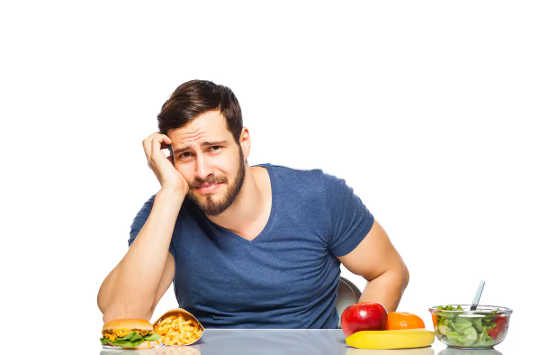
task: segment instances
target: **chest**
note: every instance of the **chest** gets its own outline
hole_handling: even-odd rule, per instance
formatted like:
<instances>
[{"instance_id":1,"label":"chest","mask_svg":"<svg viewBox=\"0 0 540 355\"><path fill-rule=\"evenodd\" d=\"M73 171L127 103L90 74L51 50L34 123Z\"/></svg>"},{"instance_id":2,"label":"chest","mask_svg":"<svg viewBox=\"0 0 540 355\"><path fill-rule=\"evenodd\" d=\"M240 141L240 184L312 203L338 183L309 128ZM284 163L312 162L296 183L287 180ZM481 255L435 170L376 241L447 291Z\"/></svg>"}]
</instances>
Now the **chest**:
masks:
<instances>
[{"instance_id":1,"label":"chest","mask_svg":"<svg viewBox=\"0 0 540 355\"><path fill-rule=\"evenodd\" d=\"M328 275L334 275L339 266L337 260L328 253L324 238L314 226L298 224L293 227L287 223L282 226L278 224L273 225L271 229L253 240L249 241L231 232L215 230L209 227L197 228L188 228L190 232L185 231L182 238L175 238L176 264L175 283L177 294L184 304L191 305L212 304L219 303L223 307L233 309L249 304L255 308L258 304L301 304L314 294L323 293L330 281Z\"/></svg>"}]
</instances>

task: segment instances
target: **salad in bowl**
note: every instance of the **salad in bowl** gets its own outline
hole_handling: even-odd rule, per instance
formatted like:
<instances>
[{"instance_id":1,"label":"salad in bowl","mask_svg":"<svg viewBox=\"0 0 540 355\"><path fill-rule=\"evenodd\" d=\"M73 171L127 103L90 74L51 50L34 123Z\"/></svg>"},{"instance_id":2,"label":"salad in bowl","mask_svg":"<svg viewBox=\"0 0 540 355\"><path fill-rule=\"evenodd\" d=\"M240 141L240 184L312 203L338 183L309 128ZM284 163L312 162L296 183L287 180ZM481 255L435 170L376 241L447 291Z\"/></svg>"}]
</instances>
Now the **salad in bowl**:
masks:
<instances>
[{"instance_id":1,"label":"salad in bowl","mask_svg":"<svg viewBox=\"0 0 540 355\"><path fill-rule=\"evenodd\" d=\"M465 304L453 304L442 306L436 306L429 309L431 313L436 337L442 342L452 347L472 349L485 348L491 348L504 340L508 330L509 321L512 310L506 307L502 307L485 305L478 305L475 310L471 310L471 305Z\"/></svg>"}]
</instances>

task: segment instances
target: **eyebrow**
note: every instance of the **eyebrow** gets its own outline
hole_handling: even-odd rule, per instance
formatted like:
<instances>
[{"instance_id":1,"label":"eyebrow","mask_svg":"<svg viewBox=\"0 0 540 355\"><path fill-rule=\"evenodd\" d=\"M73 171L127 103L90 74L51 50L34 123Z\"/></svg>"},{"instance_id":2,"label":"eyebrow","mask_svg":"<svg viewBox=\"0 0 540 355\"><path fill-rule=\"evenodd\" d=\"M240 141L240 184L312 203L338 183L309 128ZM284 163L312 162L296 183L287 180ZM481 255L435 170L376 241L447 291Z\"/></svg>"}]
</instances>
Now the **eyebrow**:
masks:
<instances>
[{"instance_id":1,"label":"eyebrow","mask_svg":"<svg viewBox=\"0 0 540 355\"><path fill-rule=\"evenodd\" d=\"M206 147L207 146L219 145L223 145L227 143L226 139L221 141L208 142L203 142L201 145ZM187 146L189 147L178 148L180 149L175 149L174 152L175 155L188 150L191 149L191 146Z\"/></svg>"}]
</instances>

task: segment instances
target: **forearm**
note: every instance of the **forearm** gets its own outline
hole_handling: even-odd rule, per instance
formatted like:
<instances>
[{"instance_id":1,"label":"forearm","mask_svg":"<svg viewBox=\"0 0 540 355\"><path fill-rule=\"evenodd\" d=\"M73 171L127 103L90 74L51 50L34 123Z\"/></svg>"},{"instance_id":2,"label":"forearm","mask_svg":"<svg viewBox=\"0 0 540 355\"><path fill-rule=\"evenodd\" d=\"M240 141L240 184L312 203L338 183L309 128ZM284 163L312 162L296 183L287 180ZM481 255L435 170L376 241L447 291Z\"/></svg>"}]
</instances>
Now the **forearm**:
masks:
<instances>
[{"instance_id":1,"label":"forearm","mask_svg":"<svg viewBox=\"0 0 540 355\"><path fill-rule=\"evenodd\" d=\"M408 283L409 275L407 269L403 266L399 268L389 270L386 272L368 282L358 302L380 302L386 309L388 313L396 310L403 293Z\"/></svg>"},{"instance_id":2,"label":"forearm","mask_svg":"<svg viewBox=\"0 0 540 355\"><path fill-rule=\"evenodd\" d=\"M178 192L166 192L162 190L156 194L150 215L133 243L124 257L113 271L107 276L100 289L98 296L98 304L105 318L115 318L128 317L147 318L153 304L159 283L164 270L170 243L176 220L184 199Z\"/></svg>"}]
</instances>

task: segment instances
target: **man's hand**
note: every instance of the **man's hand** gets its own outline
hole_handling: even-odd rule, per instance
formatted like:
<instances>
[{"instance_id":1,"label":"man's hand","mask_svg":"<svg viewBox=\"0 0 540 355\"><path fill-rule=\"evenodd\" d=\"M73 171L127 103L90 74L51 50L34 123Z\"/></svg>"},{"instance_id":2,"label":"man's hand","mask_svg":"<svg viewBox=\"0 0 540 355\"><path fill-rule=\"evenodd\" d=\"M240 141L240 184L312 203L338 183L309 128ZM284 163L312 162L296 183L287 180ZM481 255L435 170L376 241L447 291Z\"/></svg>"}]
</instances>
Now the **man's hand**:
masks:
<instances>
[{"instance_id":1,"label":"man's hand","mask_svg":"<svg viewBox=\"0 0 540 355\"><path fill-rule=\"evenodd\" d=\"M157 132L152 134L143 140L143 146L147 159L149 167L151 168L158 179L162 187L162 190L178 191L186 195L189 190L189 185L187 181L184 177L173 165L170 157L166 157L162 150L166 146L172 143L169 137L163 134Z\"/></svg>"}]
</instances>

